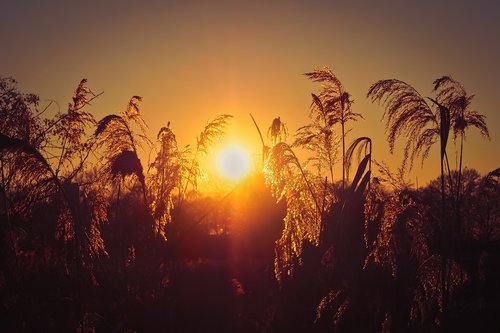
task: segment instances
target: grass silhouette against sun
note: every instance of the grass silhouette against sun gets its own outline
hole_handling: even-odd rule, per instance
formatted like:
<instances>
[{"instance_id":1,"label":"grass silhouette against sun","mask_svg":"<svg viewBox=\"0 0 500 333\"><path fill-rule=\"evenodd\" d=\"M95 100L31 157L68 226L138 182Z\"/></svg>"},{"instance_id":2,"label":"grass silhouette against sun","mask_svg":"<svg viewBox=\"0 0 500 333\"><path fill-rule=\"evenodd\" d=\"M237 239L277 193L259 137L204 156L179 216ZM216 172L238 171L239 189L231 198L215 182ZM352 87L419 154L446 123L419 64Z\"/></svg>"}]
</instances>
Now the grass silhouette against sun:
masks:
<instances>
[{"instance_id":1,"label":"grass silhouette against sun","mask_svg":"<svg viewBox=\"0 0 500 333\"><path fill-rule=\"evenodd\" d=\"M454 331L461 329L487 331L500 329L496 316L498 312L500 240L500 168L482 178L475 170L461 169L465 130L476 127L486 139L489 135L484 116L472 109L472 98L460 83L445 75L434 82L434 98L422 97L412 86L396 79L377 81L369 90L368 97L384 106L390 152L394 151L397 138L405 137L403 163L396 177L384 163L373 159L372 139L363 135L345 146L350 123L363 118L352 110L352 99L331 69L323 68L305 74L309 79L322 84L319 93L313 94L308 123L296 131L291 144L286 142L290 133L281 116L274 118L267 132L269 147L252 115L262 146L262 163L255 167L246 149L231 143L219 151L213 164L232 190L221 198L200 193L198 184L203 177L203 160L225 134L231 115L220 115L207 122L193 145L180 146L171 124L161 127L154 141L149 139L139 106L142 98L133 95L123 111L96 121L88 110L90 102L100 96L90 90L82 79L66 112L58 112L51 117L38 108L38 96L18 92L14 79L0 79L0 160L1 172L0 211L0 240L4 250L0 259L0 301L3 309L0 322L10 331L40 330L55 331L198 331L239 331L252 332L291 331L300 327L309 332L383 331L388 332ZM440 177L424 188L414 189L404 180L415 159L425 159L438 141L441 159ZM460 165L451 171L446 155L449 132L459 139ZM138 151L149 149L150 160L143 167ZM333 174L334 165L341 163L342 176ZM299 148L309 153L307 160L300 160Z\"/></svg>"}]
</instances>

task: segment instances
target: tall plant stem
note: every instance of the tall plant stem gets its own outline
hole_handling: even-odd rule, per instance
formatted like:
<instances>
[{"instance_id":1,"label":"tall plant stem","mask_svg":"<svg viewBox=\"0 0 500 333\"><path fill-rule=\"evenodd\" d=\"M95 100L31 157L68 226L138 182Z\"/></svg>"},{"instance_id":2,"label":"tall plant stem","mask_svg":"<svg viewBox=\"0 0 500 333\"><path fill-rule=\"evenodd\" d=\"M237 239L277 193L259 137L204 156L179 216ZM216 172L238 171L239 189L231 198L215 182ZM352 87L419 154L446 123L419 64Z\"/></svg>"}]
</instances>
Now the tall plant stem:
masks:
<instances>
[{"instance_id":1,"label":"tall plant stem","mask_svg":"<svg viewBox=\"0 0 500 333\"><path fill-rule=\"evenodd\" d=\"M370 139L369 144L369 151L370 157L368 163L368 169L370 173L370 178L368 184L368 191L370 190L371 186L371 178L372 172L371 174L372 160L372 142Z\"/></svg>"},{"instance_id":2,"label":"tall plant stem","mask_svg":"<svg viewBox=\"0 0 500 333\"><path fill-rule=\"evenodd\" d=\"M342 120L341 124L342 128L342 189L343 193L345 189L345 162L346 164L345 157L345 123L343 119Z\"/></svg>"},{"instance_id":3,"label":"tall plant stem","mask_svg":"<svg viewBox=\"0 0 500 333\"><path fill-rule=\"evenodd\" d=\"M189 170L188 175L186 181L186 183L182 192L179 196L178 209L179 212L185 200L184 198L187 192L187 190L194 166L197 156L199 152L199 148L200 146L198 142L197 147L195 153L194 153L192 161L191 161Z\"/></svg>"},{"instance_id":4,"label":"tall plant stem","mask_svg":"<svg viewBox=\"0 0 500 333\"><path fill-rule=\"evenodd\" d=\"M35 139L35 142L39 140L52 128L57 124L67 117L68 117L69 113L68 113L64 115L57 120L52 123L47 127L40 133L38 135ZM81 109L86 105L89 105L91 101L92 101L102 95L105 92L101 92L93 96L93 97L86 101L86 103L80 107L77 108L72 111L77 111Z\"/></svg>"},{"instance_id":5,"label":"tall plant stem","mask_svg":"<svg viewBox=\"0 0 500 333\"><path fill-rule=\"evenodd\" d=\"M250 112L250 117L251 117L256 128L258 132L259 136L261 140L262 146L265 147L265 143L261 132L260 129L251 113Z\"/></svg>"},{"instance_id":6,"label":"tall plant stem","mask_svg":"<svg viewBox=\"0 0 500 333\"><path fill-rule=\"evenodd\" d=\"M3 196L4 214L5 212L7 226L9 226L10 223L9 218L8 208L7 199L7 194L5 180L4 167L4 163L3 158L0 158L0 160L1 166L0 164L1 171L2 191Z\"/></svg>"},{"instance_id":7,"label":"tall plant stem","mask_svg":"<svg viewBox=\"0 0 500 333\"><path fill-rule=\"evenodd\" d=\"M164 195L165 175L165 167L163 167L162 170L161 175L161 179L160 181L161 183L158 195L157 195L162 203L164 200ZM157 230L157 236L161 235L160 234L160 228L161 222L160 224L160 219L158 219ZM162 158L163 161L163 144L160 149L160 155Z\"/></svg>"},{"instance_id":8,"label":"tall plant stem","mask_svg":"<svg viewBox=\"0 0 500 333\"><path fill-rule=\"evenodd\" d=\"M262 168L264 165L264 163L266 155L266 147L262 134L258 125L251 113L250 112L250 117L251 117L255 126L257 130L261 141L262 147Z\"/></svg>"},{"instance_id":9,"label":"tall plant stem","mask_svg":"<svg viewBox=\"0 0 500 333\"><path fill-rule=\"evenodd\" d=\"M459 167L458 173L457 190L457 202L461 201L460 200L461 190L462 184L461 186L462 170L463 152L463 134L461 137L460 148Z\"/></svg>"},{"instance_id":10,"label":"tall plant stem","mask_svg":"<svg viewBox=\"0 0 500 333\"><path fill-rule=\"evenodd\" d=\"M118 223L119 204L120 199L121 185L121 181L119 181L118 185L118 189L116 205L115 216L115 223Z\"/></svg>"},{"instance_id":11,"label":"tall plant stem","mask_svg":"<svg viewBox=\"0 0 500 333\"><path fill-rule=\"evenodd\" d=\"M448 223L446 218L445 205L445 186L444 163L444 157L446 153L445 150L441 149L440 161L441 169L441 213L442 235L442 249L443 249L441 257L441 278L442 300L442 307L443 319L446 315L447 301L447 277L448 279L447 269L446 256L448 251L449 245L446 236L448 232Z\"/></svg>"},{"instance_id":12,"label":"tall plant stem","mask_svg":"<svg viewBox=\"0 0 500 333\"><path fill-rule=\"evenodd\" d=\"M446 152L445 150L444 155L445 161L448 174L448 179L450 187L450 196L453 200L454 189L454 185L453 182L452 175L449 163L448 157Z\"/></svg>"},{"instance_id":13,"label":"tall plant stem","mask_svg":"<svg viewBox=\"0 0 500 333\"><path fill-rule=\"evenodd\" d=\"M294 152L290 150L294 159L295 163L299 169L304 180L313 199L319 215L321 216L322 213L321 208L314 193L310 184L308 180L302 167L301 166L299 161Z\"/></svg>"}]
</instances>

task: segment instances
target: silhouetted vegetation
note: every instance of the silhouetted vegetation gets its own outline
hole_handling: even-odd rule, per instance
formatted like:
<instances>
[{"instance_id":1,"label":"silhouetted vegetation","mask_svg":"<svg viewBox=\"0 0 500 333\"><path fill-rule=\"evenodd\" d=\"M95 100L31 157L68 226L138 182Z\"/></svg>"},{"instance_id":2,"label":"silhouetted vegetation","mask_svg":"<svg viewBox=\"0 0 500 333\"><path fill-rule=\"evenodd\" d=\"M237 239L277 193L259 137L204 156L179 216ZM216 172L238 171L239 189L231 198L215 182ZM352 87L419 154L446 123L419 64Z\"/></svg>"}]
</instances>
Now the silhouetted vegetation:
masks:
<instances>
[{"instance_id":1,"label":"silhouetted vegetation","mask_svg":"<svg viewBox=\"0 0 500 333\"><path fill-rule=\"evenodd\" d=\"M279 115L267 129L267 145L256 120L252 117L262 144L262 166L227 193L208 196L199 190L204 155L209 154L229 125L230 115L215 116L201 131L193 147L179 143L170 122L159 129L155 139L151 140L140 108L141 96L132 96L122 112L96 120L90 110L102 93L93 93L85 79L80 82L65 112L54 112L54 103L42 106L37 95L21 93L14 78L0 78L0 160L1 174L0 205L0 328L6 332L50 331L111 332L360 332L500 331L500 168L482 176L475 170L462 167L465 131L475 126L485 138L490 138L485 117L472 108L472 98L461 83L446 75L434 81L434 97L422 97L411 85L396 79L378 81L369 88L368 98L383 105L389 148L394 153L397 138L406 137L401 167L394 172L384 162L374 160L371 137L354 138L346 148L349 122L364 119L360 113L354 113L351 96L331 69L323 68L305 74L311 81L323 83L319 93L313 93L308 123L297 130L289 144L289 129ZM417 190L405 179L419 156L423 162L439 141L439 177ZM454 171L448 160L450 131L459 143L459 165ZM342 167L342 177L334 175L334 165ZM149 156L149 162L140 161L141 154Z\"/></svg>"}]
</instances>

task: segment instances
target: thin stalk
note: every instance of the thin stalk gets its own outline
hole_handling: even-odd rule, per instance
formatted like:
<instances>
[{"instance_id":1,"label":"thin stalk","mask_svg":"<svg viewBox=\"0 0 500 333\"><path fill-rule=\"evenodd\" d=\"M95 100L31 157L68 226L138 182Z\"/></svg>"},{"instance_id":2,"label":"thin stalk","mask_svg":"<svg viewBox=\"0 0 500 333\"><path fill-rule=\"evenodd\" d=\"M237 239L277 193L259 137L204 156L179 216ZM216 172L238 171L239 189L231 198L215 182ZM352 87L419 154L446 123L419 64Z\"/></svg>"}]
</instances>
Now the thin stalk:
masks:
<instances>
[{"instance_id":1,"label":"thin stalk","mask_svg":"<svg viewBox=\"0 0 500 333\"><path fill-rule=\"evenodd\" d=\"M121 188L121 179L118 184L118 189L116 205L115 216L115 223L119 222L118 221L119 204Z\"/></svg>"},{"instance_id":2,"label":"thin stalk","mask_svg":"<svg viewBox=\"0 0 500 333\"><path fill-rule=\"evenodd\" d=\"M322 204L321 213L322 211L321 216L320 231L319 244L322 244L323 232L324 228L323 219L323 215L325 211L326 201L326 197L328 181L326 176L325 178L323 192Z\"/></svg>"},{"instance_id":3,"label":"thin stalk","mask_svg":"<svg viewBox=\"0 0 500 333\"><path fill-rule=\"evenodd\" d=\"M455 216L457 225L458 235L455 240L456 244L455 245L457 249L460 248L460 242L462 230L461 216L460 215L459 209L461 201L462 173L462 169L463 147L463 135L461 135L460 149L459 166L458 172L457 189L456 201L455 210ZM464 280L463 275L461 270L460 275L461 282Z\"/></svg>"},{"instance_id":4,"label":"thin stalk","mask_svg":"<svg viewBox=\"0 0 500 333\"><path fill-rule=\"evenodd\" d=\"M3 158L0 158L1 176L2 185L3 199L4 210L6 218L7 226L9 226L10 225L8 209L7 198L6 185L5 180L4 167L4 163Z\"/></svg>"},{"instance_id":5,"label":"thin stalk","mask_svg":"<svg viewBox=\"0 0 500 333\"><path fill-rule=\"evenodd\" d=\"M164 200L165 172L165 165L162 165L160 185L160 190L159 188L160 193L158 193L158 197L160 198L160 202ZM160 154L162 162L164 162L164 155L163 144L160 149ZM160 218L158 221L157 232L158 237L160 234Z\"/></svg>"},{"instance_id":6,"label":"thin stalk","mask_svg":"<svg viewBox=\"0 0 500 333\"><path fill-rule=\"evenodd\" d=\"M450 186L450 194L453 194L454 192L454 188L452 176L451 170L449 164L448 157L446 152L445 150L444 154L446 165L448 173L448 178ZM451 195L450 196L453 200L453 195Z\"/></svg>"},{"instance_id":7,"label":"thin stalk","mask_svg":"<svg viewBox=\"0 0 500 333\"><path fill-rule=\"evenodd\" d=\"M53 127L58 123L64 119L68 116L68 113L67 113L54 122L46 128L35 138L35 142L37 141L44 135ZM103 94L105 92L102 92L95 95L85 103L85 104L78 108L72 111L77 111L81 109L85 106L89 104L90 104L91 101L97 98Z\"/></svg>"},{"instance_id":8,"label":"thin stalk","mask_svg":"<svg viewBox=\"0 0 500 333\"><path fill-rule=\"evenodd\" d=\"M324 212L325 212L326 200L327 184L328 184L327 177L325 177L324 187L323 190L322 207L321 211Z\"/></svg>"},{"instance_id":9,"label":"thin stalk","mask_svg":"<svg viewBox=\"0 0 500 333\"><path fill-rule=\"evenodd\" d=\"M190 164L191 164L188 174L184 188L182 192L183 193L180 193L178 205L179 211L180 213L180 210L185 200L184 198L186 194L190 179L198 153L199 153L199 144L198 142L196 150L193 156L193 158Z\"/></svg>"},{"instance_id":10,"label":"thin stalk","mask_svg":"<svg viewBox=\"0 0 500 333\"><path fill-rule=\"evenodd\" d=\"M462 170L463 152L463 134L461 137L460 149L459 166L458 172L457 191L457 202L461 201L460 200L461 190L462 185L461 182Z\"/></svg>"},{"instance_id":11,"label":"thin stalk","mask_svg":"<svg viewBox=\"0 0 500 333\"><path fill-rule=\"evenodd\" d=\"M445 158L448 172L448 176L450 185L450 195L451 203L453 210L453 221L456 221L457 226L459 232L460 230L459 216L458 212L459 202L458 196L455 198L455 192L452 178L452 174L450 168L448 160L447 154L445 151ZM457 241L457 236L456 232L457 228L454 228L449 230L451 237L451 242L449 245L454 252L458 248L456 243ZM456 185L458 187L461 185L458 182Z\"/></svg>"},{"instance_id":12,"label":"thin stalk","mask_svg":"<svg viewBox=\"0 0 500 333\"><path fill-rule=\"evenodd\" d=\"M447 302L447 273L446 254L448 246L445 236L448 231L446 219L445 214L445 192L444 169L444 162L443 157L445 153L441 148L440 162L441 168L441 221L443 228L442 232L443 236L443 251L441 261L441 277L442 299L442 307L443 317L445 317Z\"/></svg>"},{"instance_id":13,"label":"thin stalk","mask_svg":"<svg viewBox=\"0 0 500 333\"><path fill-rule=\"evenodd\" d=\"M250 112L250 117L251 117L256 128L258 132L263 148L265 145L265 143L261 132L260 129L251 113Z\"/></svg>"},{"instance_id":14,"label":"thin stalk","mask_svg":"<svg viewBox=\"0 0 500 333\"><path fill-rule=\"evenodd\" d=\"M322 215L321 209L316 197L308 180L303 169L302 168L299 161L294 152L290 149L290 153L291 152L296 164L300 171L303 178L314 201L316 207L320 216Z\"/></svg>"},{"instance_id":15,"label":"thin stalk","mask_svg":"<svg viewBox=\"0 0 500 333\"><path fill-rule=\"evenodd\" d=\"M63 162L63 158L65 154L66 146L68 135L65 135L61 149L61 153L59 157L57 166L55 172L56 175L59 175L59 172Z\"/></svg>"},{"instance_id":16,"label":"thin stalk","mask_svg":"<svg viewBox=\"0 0 500 333\"><path fill-rule=\"evenodd\" d=\"M327 147L328 159L328 168L330 172L331 179L333 184L334 175L333 168L333 164L334 162L332 156L332 149L331 145L330 136L328 136L332 134L326 134L325 137L325 146ZM321 163L319 163L319 167L321 167ZM317 173L320 174L320 172Z\"/></svg>"},{"instance_id":17,"label":"thin stalk","mask_svg":"<svg viewBox=\"0 0 500 333\"><path fill-rule=\"evenodd\" d=\"M251 113L250 112L250 117L251 117L256 128L258 132L262 145L262 166L264 166L265 159L266 155L266 146L261 132L260 129Z\"/></svg>"},{"instance_id":18,"label":"thin stalk","mask_svg":"<svg viewBox=\"0 0 500 333\"><path fill-rule=\"evenodd\" d=\"M345 187L345 125L344 120L343 118L341 123L342 129L342 190L344 193Z\"/></svg>"},{"instance_id":19,"label":"thin stalk","mask_svg":"<svg viewBox=\"0 0 500 333\"><path fill-rule=\"evenodd\" d=\"M370 190L371 186L371 180L372 172L371 174L372 157L372 142L370 139L369 144L369 152L370 156L368 164L368 169L370 173L370 178L368 184L368 190Z\"/></svg>"}]
</instances>

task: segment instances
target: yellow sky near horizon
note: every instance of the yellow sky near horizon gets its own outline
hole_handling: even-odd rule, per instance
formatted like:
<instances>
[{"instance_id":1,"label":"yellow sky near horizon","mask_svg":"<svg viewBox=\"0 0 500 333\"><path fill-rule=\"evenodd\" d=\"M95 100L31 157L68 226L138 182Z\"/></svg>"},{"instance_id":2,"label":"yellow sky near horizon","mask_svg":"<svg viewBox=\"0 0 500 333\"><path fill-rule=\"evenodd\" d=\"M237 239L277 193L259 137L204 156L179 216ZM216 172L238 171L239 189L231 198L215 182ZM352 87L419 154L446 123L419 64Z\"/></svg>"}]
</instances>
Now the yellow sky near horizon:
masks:
<instances>
[{"instance_id":1,"label":"yellow sky near horizon","mask_svg":"<svg viewBox=\"0 0 500 333\"><path fill-rule=\"evenodd\" d=\"M485 173L499 166L498 133L500 97L496 91L496 82L500 74L500 6L489 2L444 1L439 3L425 1L413 4L388 1L383 3L330 1L299 2L188 1L181 4L162 1L110 1L64 2L51 0L43 3L32 1L0 3L0 10L6 17L0 21L0 36L4 45L0 61L0 76L14 76L23 91L37 93L43 99L56 99L64 109L81 77L87 78L89 87L96 92L105 91L91 108L97 119L122 110L132 95L143 96L142 113L150 129L149 135L153 139L160 127L170 121L180 145L195 144L196 137L208 121L223 113L234 115L224 144L238 142L256 156L261 152L260 140L249 114L253 114L265 133L274 117L279 116L288 126L290 133L308 122L310 94L320 88L300 75L317 67L330 66L355 100L354 111L362 113L365 119L348 125L351 129L347 142L358 136L370 136L374 143L374 159L387 161L394 170L401 161L401 144L393 157L389 154L381 119L383 108L366 100L366 94L370 85L379 79L398 78L411 84L425 96L431 95L432 81L443 75L450 75L463 83L470 93L475 94L474 108L487 116L492 141L483 141L475 129L468 133L464 154L464 164ZM423 185L439 174L437 145L422 170L418 161L408 179ZM452 167L455 159L451 141L449 151ZM340 164L334 172L341 174Z\"/></svg>"}]
</instances>

